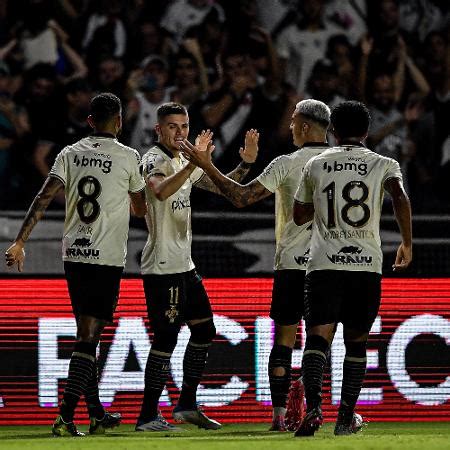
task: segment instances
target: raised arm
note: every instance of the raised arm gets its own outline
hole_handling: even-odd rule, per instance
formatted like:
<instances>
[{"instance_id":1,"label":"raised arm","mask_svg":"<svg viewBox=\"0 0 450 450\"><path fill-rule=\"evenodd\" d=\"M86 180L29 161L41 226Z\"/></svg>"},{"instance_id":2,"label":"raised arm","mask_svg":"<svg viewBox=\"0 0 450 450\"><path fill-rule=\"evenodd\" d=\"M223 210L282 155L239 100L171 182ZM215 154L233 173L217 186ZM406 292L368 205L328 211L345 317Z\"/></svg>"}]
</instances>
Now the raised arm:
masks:
<instances>
[{"instance_id":1,"label":"raised arm","mask_svg":"<svg viewBox=\"0 0 450 450\"><path fill-rule=\"evenodd\" d=\"M393 271L400 271L406 269L412 261L412 229L411 210L410 201L399 178L388 178L384 184L384 188L390 195L392 199L394 212L400 231L402 238L402 242L398 248L396 258L393 267Z\"/></svg>"},{"instance_id":2,"label":"raised arm","mask_svg":"<svg viewBox=\"0 0 450 450\"><path fill-rule=\"evenodd\" d=\"M239 150L242 161L233 171L226 175L222 174L212 163L211 154L214 148L210 145L204 152L198 145L194 146L186 141L182 145L182 149L186 157L197 166L202 168L206 174L196 185L197 187L219 194L223 195L237 207L244 207L266 197L272 193L256 180L244 185L237 183L245 177L250 169L252 163L256 160L258 149L259 134L256 130L252 129L246 132L245 143L245 147Z\"/></svg>"},{"instance_id":3,"label":"raised arm","mask_svg":"<svg viewBox=\"0 0 450 450\"><path fill-rule=\"evenodd\" d=\"M51 201L60 190L64 188L63 183L57 178L52 176L48 176L39 192L33 201L25 217L19 232L14 242L6 251L5 256L7 266L12 266L17 263L19 272L22 272L25 255L24 246L34 227L41 218Z\"/></svg>"}]
</instances>

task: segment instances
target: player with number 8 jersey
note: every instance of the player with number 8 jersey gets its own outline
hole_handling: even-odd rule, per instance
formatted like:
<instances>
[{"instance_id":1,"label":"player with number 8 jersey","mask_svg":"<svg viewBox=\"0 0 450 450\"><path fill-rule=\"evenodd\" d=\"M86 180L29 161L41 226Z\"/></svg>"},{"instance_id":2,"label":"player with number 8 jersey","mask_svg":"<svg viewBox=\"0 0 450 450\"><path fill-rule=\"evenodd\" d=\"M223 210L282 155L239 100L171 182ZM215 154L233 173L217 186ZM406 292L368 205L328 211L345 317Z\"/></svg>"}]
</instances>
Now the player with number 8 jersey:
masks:
<instances>
[{"instance_id":1,"label":"player with number 8 jersey","mask_svg":"<svg viewBox=\"0 0 450 450\"><path fill-rule=\"evenodd\" d=\"M125 266L129 221L129 209L128 192L138 192L143 190L145 186L139 171L140 156L137 151L118 142L115 136L102 133L95 133L62 150L57 157L49 175L61 180L66 187L66 214L63 241L63 260L68 261L115 266ZM111 239L115 241L111 246Z\"/></svg>"},{"instance_id":2,"label":"player with number 8 jersey","mask_svg":"<svg viewBox=\"0 0 450 450\"><path fill-rule=\"evenodd\" d=\"M58 192L65 189L66 213L63 241L64 269L77 326L77 338L70 361L67 380L60 408L60 414L53 423L52 432L53 436L85 436L76 427L73 421L76 408L80 398L84 396L90 420L89 433L102 434L106 429L118 426L121 420L121 413L110 413L104 409L99 398L97 361L96 352L102 331L107 323L111 322L118 300L120 281L125 262L130 208L137 215L143 217L146 212L144 192L145 184L139 170L140 157L136 151L119 143L116 138L122 126L122 111L120 99L112 93L100 93L91 100L88 122L95 131L93 135L63 149L57 158L48 176L26 215L15 241L7 250L5 255L7 266L18 265L18 270L22 271L25 254L24 248L29 235L51 201Z\"/></svg>"}]
</instances>

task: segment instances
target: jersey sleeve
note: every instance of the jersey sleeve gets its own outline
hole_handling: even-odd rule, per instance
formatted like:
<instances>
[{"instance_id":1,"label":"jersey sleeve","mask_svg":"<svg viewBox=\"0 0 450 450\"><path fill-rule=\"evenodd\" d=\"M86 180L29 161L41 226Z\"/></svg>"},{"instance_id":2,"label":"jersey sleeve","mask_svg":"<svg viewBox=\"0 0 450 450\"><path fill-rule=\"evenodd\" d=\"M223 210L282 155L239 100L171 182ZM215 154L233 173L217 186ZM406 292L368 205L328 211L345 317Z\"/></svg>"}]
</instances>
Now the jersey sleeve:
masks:
<instances>
[{"instance_id":1,"label":"jersey sleeve","mask_svg":"<svg viewBox=\"0 0 450 450\"><path fill-rule=\"evenodd\" d=\"M194 184L198 183L203 177L205 175L203 170L200 168L198 167L197 166L191 174L190 177L191 182Z\"/></svg>"},{"instance_id":2,"label":"jersey sleeve","mask_svg":"<svg viewBox=\"0 0 450 450\"><path fill-rule=\"evenodd\" d=\"M294 197L295 200L301 203L313 203L313 186L311 178L311 164L312 160L310 160L305 166L300 182L299 186Z\"/></svg>"},{"instance_id":3,"label":"jersey sleeve","mask_svg":"<svg viewBox=\"0 0 450 450\"><path fill-rule=\"evenodd\" d=\"M161 176L165 177L171 175L172 171L170 169L170 165L164 158L157 154L148 154L145 155L142 163L143 173L145 179L155 176Z\"/></svg>"},{"instance_id":4,"label":"jersey sleeve","mask_svg":"<svg viewBox=\"0 0 450 450\"><path fill-rule=\"evenodd\" d=\"M286 162L286 158L282 155L272 161L263 171L256 179L260 183L268 190L273 193L275 192L280 185L287 174L288 170Z\"/></svg>"},{"instance_id":5,"label":"jersey sleeve","mask_svg":"<svg viewBox=\"0 0 450 450\"><path fill-rule=\"evenodd\" d=\"M66 183L67 176L66 172L66 168L64 160L65 160L64 156L66 153L64 148L57 156L51 169L48 176L52 176L58 179L65 185Z\"/></svg>"},{"instance_id":6,"label":"jersey sleeve","mask_svg":"<svg viewBox=\"0 0 450 450\"><path fill-rule=\"evenodd\" d=\"M396 160L389 158L385 173L383 180L384 185L385 181L391 178L398 178L402 183L403 179L401 169L399 164Z\"/></svg>"},{"instance_id":7,"label":"jersey sleeve","mask_svg":"<svg viewBox=\"0 0 450 450\"><path fill-rule=\"evenodd\" d=\"M145 188L145 183L140 170L140 165L141 159L139 153L133 149L133 153L130 158L131 162L130 174L129 181L129 192L133 193L141 191Z\"/></svg>"}]
</instances>

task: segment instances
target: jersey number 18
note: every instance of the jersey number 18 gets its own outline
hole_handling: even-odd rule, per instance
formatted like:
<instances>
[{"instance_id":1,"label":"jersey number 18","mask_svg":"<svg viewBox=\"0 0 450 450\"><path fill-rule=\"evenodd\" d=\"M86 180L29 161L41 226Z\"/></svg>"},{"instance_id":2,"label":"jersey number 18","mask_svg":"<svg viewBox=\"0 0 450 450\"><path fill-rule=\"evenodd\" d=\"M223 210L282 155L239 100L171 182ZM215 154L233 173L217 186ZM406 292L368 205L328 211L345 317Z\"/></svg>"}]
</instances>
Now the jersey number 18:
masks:
<instances>
[{"instance_id":1,"label":"jersey number 18","mask_svg":"<svg viewBox=\"0 0 450 450\"><path fill-rule=\"evenodd\" d=\"M364 202L368 199L369 190L366 184L361 181L351 181L344 186L342 190L342 197L346 203L341 210L341 217L344 222L353 227L362 227L367 223L370 217L370 207ZM327 185L322 192L326 194L327 198L327 211L328 213L327 228L336 228L335 213L335 204L336 186L334 181ZM358 220L352 220L349 216L349 212L351 208L357 208L362 208L363 216ZM362 190L362 193L360 197L355 199L350 196L351 192L354 188L358 188Z\"/></svg>"}]
</instances>

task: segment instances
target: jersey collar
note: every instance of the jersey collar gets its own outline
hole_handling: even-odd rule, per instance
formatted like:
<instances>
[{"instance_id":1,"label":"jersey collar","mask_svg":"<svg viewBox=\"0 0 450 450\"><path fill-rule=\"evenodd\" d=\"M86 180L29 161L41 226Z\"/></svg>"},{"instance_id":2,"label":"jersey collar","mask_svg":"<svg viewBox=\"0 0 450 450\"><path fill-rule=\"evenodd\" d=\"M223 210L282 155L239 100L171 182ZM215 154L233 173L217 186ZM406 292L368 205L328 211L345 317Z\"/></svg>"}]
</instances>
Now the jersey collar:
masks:
<instances>
[{"instance_id":1,"label":"jersey collar","mask_svg":"<svg viewBox=\"0 0 450 450\"><path fill-rule=\"evenodd\" d=\"M329 144L326 142L305 142L301 148L308 147L329 147Z\"/></svg>"},{"instance_id":2,"label":"jersey collar","mask_svg":"<svg viewBox=\"0 0 450 450\"><path fill-rule=\"evenodd\" d=\"M116 136L111 133L95 132L90 134L90 137L96 137L109 138L116 139Z\"/></svg>"},{"instance_id":3,"label":"jersey collar","mask_svg":"<svg viewBox=\"0 0 450 450\"><path fill-rule=\"evenodd\" d=\"M170 158L172 159L176 157L165 147L159 142L155 142L154 145L157 147L165 154Z\"/></svg>"},{"instance_id":4,"label":"jersey collar","mask_svg":"<svg viewBox=\"0 0 450 450\"><path fill-rule=\"evenodd\" d=\"M366 147L365 144L360 141L349 139L348 140L344 140L340 142L339 146L353 146L362 147Z\"/></svg>"}]
</instances>

